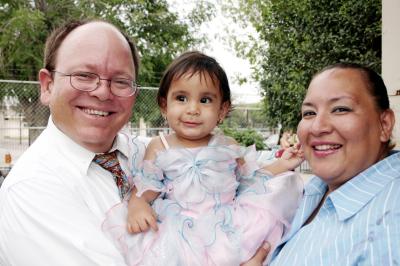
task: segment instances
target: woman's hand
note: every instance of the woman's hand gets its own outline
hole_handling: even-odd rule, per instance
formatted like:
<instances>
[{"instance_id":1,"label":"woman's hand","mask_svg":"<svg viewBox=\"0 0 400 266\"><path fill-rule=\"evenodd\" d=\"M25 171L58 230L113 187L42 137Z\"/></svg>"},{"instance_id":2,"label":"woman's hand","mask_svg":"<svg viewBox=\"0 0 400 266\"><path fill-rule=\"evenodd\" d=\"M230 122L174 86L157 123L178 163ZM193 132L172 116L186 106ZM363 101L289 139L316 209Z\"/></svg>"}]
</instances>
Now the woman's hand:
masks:
<instances>
[{"instance_id":1,"label":"woman's hand","mask_svg":"<svg viewBox=\"0 0 400 266\"><path fill-rule=\"evenodd\" d=\"M149 231L150 227L153 231L158 231L157 220L157 216L156 214L148 202L144 199L140 197L133 196L129 201L128 208L127 229L129 233L137 233Z\"/></svg>"},{"instance_id":2,"label":"woman's hand","mask_svg":"<svg viewBox=\"0 0 400 266\"><path fill-rule=\"evenodd\" d=\"M253 257L248 261L240 265L243 266L259 266L263 265L263 263L270 251L271 246L270 245L268 242L265 242L257 251Z\"/></svg>"}]
</instances>

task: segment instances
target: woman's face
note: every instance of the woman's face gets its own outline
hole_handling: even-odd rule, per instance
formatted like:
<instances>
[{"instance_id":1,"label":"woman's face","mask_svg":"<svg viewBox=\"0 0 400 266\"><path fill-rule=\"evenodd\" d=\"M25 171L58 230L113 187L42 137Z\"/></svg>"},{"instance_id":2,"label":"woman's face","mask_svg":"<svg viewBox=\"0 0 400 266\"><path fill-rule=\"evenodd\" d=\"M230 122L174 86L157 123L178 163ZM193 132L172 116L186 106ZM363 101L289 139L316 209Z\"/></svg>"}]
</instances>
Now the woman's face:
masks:
<instances>
[{"instance_id":1,"label":"woman's face","mask_svg":"<svg viewBox=\"0 0 400 266\"><path fill-rule=\"evenodd\" d=\"M381 159L383 154L383 143L389 140L391 132L391 126L387 126L386 112L379 112L368 89L362 73L357 70L336 68L325 71L315 77L310 84L305 98L302 105L302 119L299 124L297 133L306 158L309 162L314 174L322 178L328 185L330 192L342 184Z\"/></svg>"}]
</instances>

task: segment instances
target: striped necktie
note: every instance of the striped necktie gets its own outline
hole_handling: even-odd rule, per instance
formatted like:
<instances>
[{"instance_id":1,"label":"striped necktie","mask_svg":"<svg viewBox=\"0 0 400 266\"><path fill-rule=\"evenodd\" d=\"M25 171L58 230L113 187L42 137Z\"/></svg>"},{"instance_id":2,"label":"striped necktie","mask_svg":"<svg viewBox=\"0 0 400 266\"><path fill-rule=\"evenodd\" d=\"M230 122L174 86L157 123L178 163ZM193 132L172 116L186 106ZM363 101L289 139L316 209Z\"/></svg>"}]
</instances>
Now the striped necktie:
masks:
<instances>
[{"instance_id":1,"label":"striped necktie","mask_svg":"<svg viewBox=\"0 0 400 266\"><path fill-rule=\"evenodd\" d=\"M103 168L108 171L111 172L115 180L117 186L119 190L119 192L121 199L123 199L125 195L126 195L130 188L127 176L125 174L121 168L120 164L117 157L117 151L113 151L113 152L102 154L97 154L94 159L94 162L98 164Z\"/></svg>"}]
</instances>

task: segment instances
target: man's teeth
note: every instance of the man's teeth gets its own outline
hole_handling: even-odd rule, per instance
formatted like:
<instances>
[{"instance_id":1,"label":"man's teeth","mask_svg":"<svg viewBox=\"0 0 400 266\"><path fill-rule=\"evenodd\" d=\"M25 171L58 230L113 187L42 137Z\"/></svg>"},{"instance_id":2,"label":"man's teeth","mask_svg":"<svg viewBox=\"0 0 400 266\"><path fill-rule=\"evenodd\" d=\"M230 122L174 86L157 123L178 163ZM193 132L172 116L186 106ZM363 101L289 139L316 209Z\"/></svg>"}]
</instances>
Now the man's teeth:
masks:
<instances>
[{"instance_id":1,"label":"man's teeth","mask_svg":"<svg viewBox=\"0 0 400 266\"><path fill-rule=\"evenodd\" d=\"M83 109L85 113L93 115L105 116L109 115L109 112L102 111L98 110L88 109Z\"/></svg>"},{"instance_id":2,"label":"man's teeth","mask_svg":"<svg viewBox=\"0 0 400 266\"><path fill-rule=\"evenodd\" d=\"M333 144L335 145L318 145L314 146L315 149L319 151L323 151L337 149L341 147L341 145L337 144Z\"/></svg>"}]
</instances>

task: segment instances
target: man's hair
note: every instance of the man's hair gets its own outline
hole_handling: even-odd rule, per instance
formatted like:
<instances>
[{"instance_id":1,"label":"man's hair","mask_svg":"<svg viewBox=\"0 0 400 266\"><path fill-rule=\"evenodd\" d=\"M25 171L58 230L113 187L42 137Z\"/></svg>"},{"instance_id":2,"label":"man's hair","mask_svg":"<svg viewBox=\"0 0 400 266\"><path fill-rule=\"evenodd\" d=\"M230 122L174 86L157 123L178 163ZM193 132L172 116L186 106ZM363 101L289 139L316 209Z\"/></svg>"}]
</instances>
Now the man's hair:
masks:
<instances>
[{"instance_id":1,"label":"man's hair","mask_svg":"<svg viewBox=\"0 0 400 266\"><path fill-rule=\"evenodd\" d=\"M136 46L130 38L122 31L116 27L112 24L106 21L97 19L92 19L90 20L73 20L66 23L52 31L52 32L47 39L45 46L44 55L44 66L47 70L51 71L55 70L56 60L58 50L62 43L65 39L72 31L80 26L94 22L103 22L111 25L117 29L124 37L129 44L135 69L135 80L138 76L139 66L139 58Z\"/></svg>"},{"instance_id":2,"label":"man's hair","mask_svg":"<svg viewBox=\"0 0 400 266\"><path fill-rule=\"evenodd\" d=\"M231 94L227 75L223 69L215 59L200 52L196 51L184 52L169 65L162 78L160 84L157 96L158 105L163 108L163 99L166 99L172 82L173 80L178 79L185 75L190 74L190 77L198 73L202 76L208 74L212 80L214 85L218 85L222 98L222 103L227 103L231 107Z\"/></svg>"}]
</instances>

